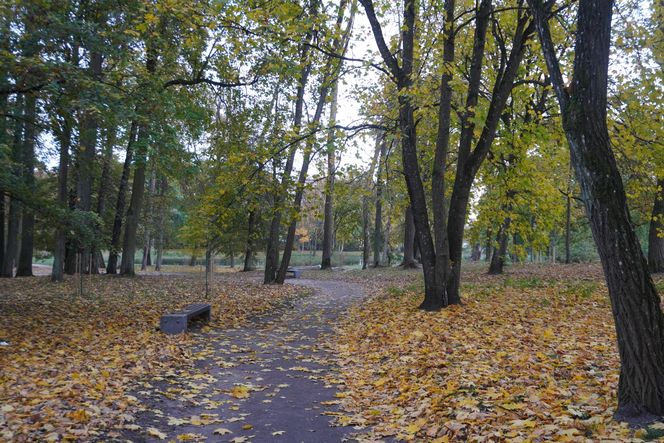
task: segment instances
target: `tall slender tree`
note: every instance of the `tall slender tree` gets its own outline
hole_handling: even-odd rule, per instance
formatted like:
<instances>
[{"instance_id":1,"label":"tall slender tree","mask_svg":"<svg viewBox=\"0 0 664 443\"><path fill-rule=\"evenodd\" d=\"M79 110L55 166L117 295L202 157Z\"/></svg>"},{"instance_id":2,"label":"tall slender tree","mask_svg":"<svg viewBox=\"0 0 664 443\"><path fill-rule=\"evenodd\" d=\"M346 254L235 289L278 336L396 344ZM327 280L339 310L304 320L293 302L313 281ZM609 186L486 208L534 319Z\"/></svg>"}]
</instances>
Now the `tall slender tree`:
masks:
<instances>
[{"instance_id":1,"label":"tall slender tree","mask_svg":"<svg viewBox=\"0 0 664 443\"><path fill-rule=\"evenodd\" d=\"M660 305L660 300L648 271L647 264L631 222L624 188L611 146L607 125L607 90L613 2L604 0L580 0L578 9L573 71L569 88L565 84L548 22L553 1L545 4L540 0L527 0L535 16L539 38L548 70L561 110L563 126L570 148L571 158L592 232L601 260L613 310L621 362L616 418L640 425L664 415L664 317Z\"/></svg>"}]
</instances>

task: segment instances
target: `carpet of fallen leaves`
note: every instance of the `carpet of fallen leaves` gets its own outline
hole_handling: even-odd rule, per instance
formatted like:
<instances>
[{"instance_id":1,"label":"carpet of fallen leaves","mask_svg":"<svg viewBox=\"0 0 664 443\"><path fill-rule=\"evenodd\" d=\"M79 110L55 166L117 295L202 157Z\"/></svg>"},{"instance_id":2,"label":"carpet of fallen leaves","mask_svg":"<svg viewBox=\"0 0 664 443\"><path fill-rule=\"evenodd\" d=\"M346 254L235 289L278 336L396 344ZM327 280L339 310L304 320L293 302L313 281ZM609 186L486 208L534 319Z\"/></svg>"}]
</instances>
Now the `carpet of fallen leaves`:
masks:
<instances>
[{"instance_id":1,"label":"carpet of fallen leaves","mask_svg":"<svg viewBox=\"0 0 664 443\"><path fill-rule=\"evenodd\" d=\"M632 430L611 420L615 408L619 366L612 316L600 268L595 265L533 265L511 267L505 276L487 276L484 266L470 266L464 275L463 304L433 314L418 310L422 289L415 271L377 269L364 274L364 282L380 292L365 304L354 309L339 328L331 343L337 353L345 388L338 395L346 413L338 418L339 423L373 430L366 436L369 442L386 438L409 441L447 442L452 441L494 442L583 441L643 441L664 436L664 423L653 424L646 429ZM657 283L661 291L664 285L661 277ZM353 279L356 270L345 277Z\"/></svg>"},{"instance_id":2,"label":"carpet of fallen leaves","mask_svg":"<svg viewBox=\"0 0 664 443\"><path fill-rule=\"evenodd\" d=\"M158 319L163 313L176 310L190 303L205 301L204 281L201 275L161 275L130 278L104 276L84 277L84 296L76 294L78 280L73 278L59 284L51 283L47 277L7 279L0 281L0 441L93 441L100 430L133 420L138 401L129 393L134 383L142 377L163 373L175 367L191 364L191 349L194 340L190 334L168 336L157 331ZM248 317L263 312L297 293L294 287L266 287L257 283L216 275L212 284L208 302L212 304L212 328L240 326Z\"/></svg>"}]
</instances>

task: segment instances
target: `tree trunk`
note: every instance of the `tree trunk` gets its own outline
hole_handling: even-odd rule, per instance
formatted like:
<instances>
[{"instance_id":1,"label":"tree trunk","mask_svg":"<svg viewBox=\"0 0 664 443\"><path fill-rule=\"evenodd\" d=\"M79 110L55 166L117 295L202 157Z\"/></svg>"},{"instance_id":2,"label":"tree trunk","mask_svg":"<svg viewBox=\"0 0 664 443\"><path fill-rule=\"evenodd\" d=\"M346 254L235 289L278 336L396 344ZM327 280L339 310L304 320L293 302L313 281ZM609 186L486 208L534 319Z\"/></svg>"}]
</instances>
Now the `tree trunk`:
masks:
<instances>
[{"instance_id":1,"label":"tree trunk","mask_svg":"<svg viewBox=\"0 0 664 443\"><path fill-rule=\"evenodd\" d=\"M374 214L375 218L373 236L373 252L374 256L373 261L373 267L379 267L385 264L381 256L383 245L382 207L383 189L383 181L382 177L383 169L382 165L385 160L387 145L384 133L377 143L380 143L380 152L378 160L378 169L376 181L375 204L375 210Z\"/></svg>"},{"instance_id":2,"label":"tree trunk","mask_svg":"<svg viewBox=\"0 0 664 443\"><path fill-rule=\"evenodd\" d=\"M362 203L362 219L363 221L362 226L363 252L362 269L367 269L370 258L370 243L369 222L370 218L369 209L369 198L364 195Z\"/></svg>"},{"instance_id":3,"label":"tree trunk","mask_svg":"<svg viewBox=\"0 0 664 443\"><path fill-rule=\"evenodd\" d=\"M255 271L255 255L254 238L256 227L256 220L257 218L255 209L249 212L247 225L248 227L243 270L244 272Z\"/></svg>"},{"instance_id":4,"label":"tree trunk","mask_svg":"<svg viewBox=\"0 0 664 443\"><path fill-rule=\"evenodd\" d=\"M4 260L5 248L5 229L6 219L5 202L6 198L4 192L0 192L0 272L2 269Z\"/></svg>"},{"instance_id":5,"label":"tree trunk","mask_svg":"<svg viewBox=\"0 0 664 443\"><path fill-rule=\"evenodd\" d=\"M63 123L59 135L60 153L58 173L58 202L61 210L68 210L68 180L69 158L69 152L71 144L71 124L68 116L63 116ZM52 270L51 280L55 282L63 281L64 266L66 247L66 226L61 224L56 229L56 240Z\"/></svg>"},{"instance_id":6,"label":"tree trunk","mask_svg":"<svg viewBox=\"0 0 664 443\"><path fill-rule=\"evenodd\" d=\"M613 153L606 123L608 68L611 37L610 33L613 2L604 0L583 0L579 1L573 74L569 90L565 86L546 18L548 14L540 0L528 0L537 22L537 28L546 63L560 106L563 125L570 149L572 162L581 190L581 194L604 271L616 327L621 366L618 394L618 405L615 416L618 420L641 425L664 415L664 316L660 307L660 300L648 271L645 258L632 226L622 181Z\"/></svg>"},{"instance_id":7,"label":"tree trunk","mask_svg":"<svg viewBox=\"0 0 664 443\"><path fill-rule=\"evenodd\" d=\"M264 276L264 284L268 284L275 283L277 279L277 274L279 267L279 253L281 222L283 211L282 205L285 203L285 197L290 180L298 145L296 143L290 148L279 188L275 193L272 218L268 235L268 240L266 248L266 254ZM300 61L301 65L296 95L294 119L293 124L293 130L296 136L298 136L301 128L305 96L305 91L312 65L308 55L309 51L309 46L305 44L302 49Z\"/></svg>"},{"instance_id":8,"label":"tree trunk","mask_svg":"<svg viewBox=\"0 0 664 443\"><path fill-rule=\"evenodd\" d=\"M136 163L132 188L132 193L126 219L125 233L123 241L123 251L121 265L121 272L123 275L134 276L135 272L134 265L137 240L137 230L143 207L143 199L145 188L145 179L147 163L147 146L150 140L150 131L149 122L139 124L137 131L137 148ZM149 75L155 74L157 68L158 56L156 49L149 43L146 48L146 70ZM147 114L144 116L148 119L150 110L146 104L141 108L141 112ZM164 25L163 20L159 26Z\"/></svg>"},{"instance_id":9,"label":"tree trunk","mask_svg":"<svg viewBox=\"0 0 664 443\"><path fill-rule=\"evenodd\" d=\"M500 119L512 89L525 50L526 44L533 31L528 14L520 12L512 42L512 47L501 76L497 79L492 92L491 100L482 130L473 150L470 150L474 135L475 125L472 120L479 93L482 63L491 2L487 0L483 0L479 7L469 83L466 112L462 122L457 163L457 172L451 197L448 224L448 232L451 266L451 272L448 280L447 295L450 304L460 304L460 286L463 237L469 199L473 181L493 142Z\"/></svg>"},{"instance_id":10,"label":"tree trunk","mask_svg":"<svg viewBox=\"0 0 664 443\"><path fill-rule=\"evenodd\" d=\"M570 265L571 261L571 215L572 193L572 187L571 183L572 179L572 166L570 161L569 174L568 185L566 197L566 214L565 237L565 263Z\"/></svg>"},{"instance_id":11,"label":"tree trunk","mask_svg":"<svg viewBox=\"0 0 664 443\"><path fill-rule=\"evenodd\" d=\"M114 148L116 139L116 132L115 128L107 128L106 133L106 141L102 158L102 169L99 182L96 213L103 219L106 208L106 200L109 181ZM105 268L104 260L102 252L100 248L96 247L93 256L93 273L98 273L100 268Z\"/></svg>"},{"instance_id":12,"label":"tree trunk","mask_svg":"<svg viewBox=\"0 0 664 443\"><path fill-rule=\"evenodd\" d=\"M411 208L409 205L405 211L404 226L403 261L401 265L404 269L414 268L418 267L415 260L415 227Z\"/></svg>"},{"instance_id":13,"label":"tree trunk","mask_svg":"<svg viewBox=\"0 0 664 443\"><path fill-rule=\"evenodd\" d=\"M23 182L28 192L35 193L35 179L34 175L35 157L35 139L37 135L36 130L37 98L34 93L28 93L25 98L24 129L22 162L23 168ZM16 276L32 276L32 265L34 234L35 213L34 208L23 205L21 245L17 268Z\"/></svg>"},{"instance_id":14,"label":"tree trunk","mask_svg":"<svg viewBox=\"0 0 664 443\"><path fill-rule=\"evenodd\" d=\"M336 167L336 139L334 131L330 131L328 136L327 147L327 182L325 191L323 236L322 253L321 269L332 269L331 261L334 239L334 225L333 204ZM336 119L338 103L338 82L335 81L332 88L330 110L329 127L336 125Z\"/></svg>"},{"instance_id":15,"label":"tree trunk","mask_svg":"<svg viewBox=\"0 0 664 443\"><path fill-rule=\"evenodd\" d=\"M651 273L660 273L664 272L664 179L659 179L657 183L658 190L655 197L649 229L648 252L648 261Z\"/></svg>"},{"instance_id":16,"label":"tree trunk","mask_svg":"<svg viewBox=\"0 0 664 443\"><path fill-rule=\"evenodd\" d=\"M17 257L19 245L19 235L21 212L22 206L19 200L9 195L9 206L6 247L3 265L0 273L0 277L11 278L14 276L14 267ZM22 117L15 120L14 131L12 145L12 158L15 163L13 174L19 181L22 172L19 166L21 161L22 145L24 126ZM17 110L17 114L22 115L23 111L23 95L18 95L16 99L15 106Z\"/></svg>"},{"instance_id":17,"label":"tree trunk","mask_svg":"<svg viewBox=\"0 0 664 443\"><path fill-rule=\"evenodd\" d=\"M151 255L150 257L152 240L151 235L151 222L153 215L153 198L156 191L156 171L153 166L151 171L150 184L146 201L144 213L144 238L143 253L141 265L141 271L146 270L148 266L151 266Z\"/></svg>"},{"instance_id":18,"label":"tree trunk","mask_svg":"<svg viewBox=\"0 0 664 443\"><path fill-rule=\"evenodd\" d=\"M123 251L121 263L121 274L131 276L135 276L135 271L134 267L137 236L137 230L143 203L143 196L145 188L146 162L146 145L148 137L147 129L142 126L138 130L137 141L138 149L130 202L126 217L125 230L122 249Z\"/></svg>"},{"instance_id":19,"label":"tree trunk","mask_svg":"<svg viewBox=\"0 0 664 443\"><path fill-rule=\"evenodd\" d=\"M481 253L481 243L477 242L473 244L471 255L471 261L476 262L480 261Z\"/></svg>"},{"instance_id":20,"label":"tree trunk","mask_svg":"<svg viewBox=\"0 0 664 443\"><path fill-rule=\"evenodd\" d=\"M134 145L136 139L138 126L136 121L132 121L129 133L125 158L121 177L119 185L111 240L111 244L109 250L109 256L107 268L107 273L112 274L117 274L117 266L118 254L120 247L121 236L124 213L126 194L133 155Z\"/></svg>"},{"instance_id":21,"label":"tree trunk","mask_svg":"<svg viewBox=\"0 0 664 443\"><path fill-rule=\"evenodd\" d=\"M155 271L161 271L162 262L163 258L163 248L164 238L163 229L160 229L159 231L156 248L157 248L157 255L155 263Z\"/></svg>"},{"instance_id":22,"label":"tree trunk","mask_svg":"<svg viewBox=\"0 0 664 443\"><path fill-rule=\"evenodd\" d=\"M499 230L497 237L498 247L494 248L494 252L491 261L488 273L491 275L495 275L502 274L505 261L506 260L509 235L508 231L511 223L511 218L506 216Z\"/></svg>"}]
</instances>

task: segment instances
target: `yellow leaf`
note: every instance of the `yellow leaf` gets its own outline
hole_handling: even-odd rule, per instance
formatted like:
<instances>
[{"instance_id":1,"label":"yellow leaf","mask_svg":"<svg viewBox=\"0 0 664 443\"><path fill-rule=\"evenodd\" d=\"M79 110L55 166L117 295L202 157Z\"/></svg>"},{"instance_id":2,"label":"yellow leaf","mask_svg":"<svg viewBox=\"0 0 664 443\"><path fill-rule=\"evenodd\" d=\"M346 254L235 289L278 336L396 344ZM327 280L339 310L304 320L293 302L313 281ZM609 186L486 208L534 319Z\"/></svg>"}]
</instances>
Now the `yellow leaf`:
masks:
<instances>
[{"instance_id":1,"label":"yellow leaf","mask_svg":"<svg viewBox=\"0 0 664 443\"><path fill-rule=\"evenodd\" d=\"M224 435L232 433L232 431L228 429L224 428L218 428L213 431L213 434L222 435Z\"/></svg>"},{"instance_id":2,"label":"yellow leaf","mask_svg":"<svg viewBox=\"0 0 664 443\"><path fill-rule=\"evenodd\" d=\"M163 440L168 436L164 433L153 427L151 427L146 430L148 435L158 438L158 439Z\"/></svg>"},{"instance_id":3,"label":"yellow leaf","mask_svg":"<svg viewBox=\"0 0 664 443\"><path fill-rule=\"evenodd\" d=\"M524 404L520 403L514 403L508 402L510 403L504 403L500 405L503 408L509 410L518 410L523 408L524 406Z\"/></svg>"},{"instance_id":4,"label":"yellow leaf","mask_svg":"<svg viewBox=\"0 0 664 443\"><path fill-rule=\"evenodd\" d=\"M240 399L249 397L249 388L246 386L242 385L238 385L233 387L230 393L232 397Z\"/></svg>"},{"instance_id":5,"label":"yellow leaf","mask_svg":"<svg viewBox=\"0 0 664 443\"><path fill-rule=\"evenodd\" d=\"M250 424L246 424L242 426L242 429L245 430L249 430L253 429L253 425Z\"/></svg>"},{"instance_id":6,"label":"yellow leaf","mask_svg":"<svg viewBox=\"0 0 664 443\"><path fill-rule=\"evenodd\" d=\"M285 434L285 431L276 431L271 433L272 436L280 436Z\"/></svg>"}]
</instances>

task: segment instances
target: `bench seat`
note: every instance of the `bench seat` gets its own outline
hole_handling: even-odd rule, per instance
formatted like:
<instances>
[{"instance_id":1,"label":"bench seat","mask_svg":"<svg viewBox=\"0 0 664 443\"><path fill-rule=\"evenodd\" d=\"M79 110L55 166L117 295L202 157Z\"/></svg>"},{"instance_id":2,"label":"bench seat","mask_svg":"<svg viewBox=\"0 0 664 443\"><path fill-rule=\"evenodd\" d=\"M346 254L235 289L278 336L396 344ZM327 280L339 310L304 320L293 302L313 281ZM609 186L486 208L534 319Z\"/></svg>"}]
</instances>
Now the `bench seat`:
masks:
<instances>
[{"instance_id":1,"label":"bench seat","mask_svg":"<svg viewBox=\"0 0 664 443\"><path fill-rule=\"evenodd\" d=\"M186 331L191 320L198 319L200 318L206 321L210 321L211 309L211 305L207 304L190 304L180 311L166 314L163 315L160 320L160 330L167 334L178 334Z\"/></svg>"},{"instance_id":2,"label":"bench seat","mask_svg":"<svg viewBox=\"0 0 664 443\"><path fill-rule=\"evenodd\" d=\"M286 274L292 274L293 278L297 278L296 279L300 278L302 271L298 269L292 268L288 268L286 272L288 273Z\"/></svg>"}]
</instances>

